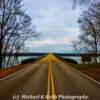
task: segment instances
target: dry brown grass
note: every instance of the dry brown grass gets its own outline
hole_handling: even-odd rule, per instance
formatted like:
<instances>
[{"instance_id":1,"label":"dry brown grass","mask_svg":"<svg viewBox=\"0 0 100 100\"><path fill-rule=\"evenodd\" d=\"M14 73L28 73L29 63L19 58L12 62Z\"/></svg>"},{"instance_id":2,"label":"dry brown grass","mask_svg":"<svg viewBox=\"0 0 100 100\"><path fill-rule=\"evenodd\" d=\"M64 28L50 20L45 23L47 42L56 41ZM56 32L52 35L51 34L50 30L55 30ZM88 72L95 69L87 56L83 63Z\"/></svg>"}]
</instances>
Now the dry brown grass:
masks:
<instances>
[{"instance_id":1,"label":"dry brown grass","mask_svg":"<svg viewBox=\"0 0 100 100\"><path fill-rule=\"evenodd\" d=\"M100 82L100 64L78 64L80 65L76 64L78 65L72 65L73 67L84 73L90 77L96 80L96 81Z\"/></svg>"},{"instance_id":2,"label":"dry brown grass","mask_svg":"<svg viewBox=\"0 0 100 100\"><path fill-rule=\"evenodd\" d=\"M9 68L1 69L0 72L0 78L6 77L7 76L11 74L20 70L24 68L29 64L31 64L29 63L27 64L21 64L14 66L13 66Z\"/></svg>"}]
</instances>

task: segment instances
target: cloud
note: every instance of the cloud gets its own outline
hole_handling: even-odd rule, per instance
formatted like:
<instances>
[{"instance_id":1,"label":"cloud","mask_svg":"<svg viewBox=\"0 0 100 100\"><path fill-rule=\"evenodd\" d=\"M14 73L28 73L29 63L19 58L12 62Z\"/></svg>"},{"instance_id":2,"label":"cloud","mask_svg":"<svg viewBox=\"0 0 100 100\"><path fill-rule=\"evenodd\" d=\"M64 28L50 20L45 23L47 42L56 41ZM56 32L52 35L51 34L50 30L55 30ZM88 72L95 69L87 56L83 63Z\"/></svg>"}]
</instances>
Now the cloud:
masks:
<instances>
[{"instance_id":1,"label":"cloud","mask_svg":"<svg viewBox=\"0 0 100 100\"><path fill-rule=\"evenodd\" d=\"M28 50L32 51L32 50L37 52L38 51L43 52L41 51L47 52L51 52L49 51L56 52L65 52L72 51L72 49L71 44L73 40L77 39L77 37L79 34L79 30L77 22L77 20L80 14L80 9L71 10L71 4L66 0L41 0L28 0L30 1L24 0L27 6L26 7L28 8L28 12L31 16L33 19L33 23L34 25L35 23L37 32L41 33L41 38L38 40L26 41L25 45L26 45L27 48L31 48Z\"/></svg>"},{"instance_id":2,"label":"cloud","mask_svg":"<svg viewBox=\"0 0 100 100\"><path fill-rule=\"evenodd\" d=\"M71 40L67 38L59 39L53 39L47 38L49 39L44 39L43 41L43 39L35 41L26 41L26 47L33 47L34 44L34 47L39 47L37 46L41 47L47 45L45 46L49 46L52 45L50 46L59 45L68 44L66 45L70 44ZM32 46L32 44L33 44L33 45Z\"/></svg>"},{"instance_id":3,"label":"cloud","mask_svg":"<svg viewBox=\"0 0 100 100\"><path fill-rule=\"evenodd\" d=\"M34 19L34 23L37 27L36 29L43 34L45 38L45 36L49 37L47 36L51 37L50 36L55 38L56 36L60 37L59 36L61 37L61 35L63 36L71 34L75 34L70 32L73 32L68 30L73 30L74 27L74 29L78 27L77 23L77 19L78 13L77 15L78 11L77 10L74 12L71 10L67 12L62 10L58 8L49 8L51 9L41 11L39 15L40 15L39 19L38 17ZM77 13L76 14L76 15L73 14Z\"/></svg>"},{"instance_id":4,"label":"cloud","mask_svg":"<svg viewBox=\"0 0 100 100\"><path fill-rule=\"evenodd\" d=\"M55 38L57 39L50 38L52 39L48 38L49 39L45 38L47 39L42 39L35 41L37 40L33 41L35 40L31 41L26 41L26 42L25 45L26 43L26 48L29 48L29 51L32 52L62 52L66 51L69 52L67 51L71 52L72 50L72 43L71 45L72 41L71 39L67 37L62 37L64 38Z\"/></svg>"}]
</instances>

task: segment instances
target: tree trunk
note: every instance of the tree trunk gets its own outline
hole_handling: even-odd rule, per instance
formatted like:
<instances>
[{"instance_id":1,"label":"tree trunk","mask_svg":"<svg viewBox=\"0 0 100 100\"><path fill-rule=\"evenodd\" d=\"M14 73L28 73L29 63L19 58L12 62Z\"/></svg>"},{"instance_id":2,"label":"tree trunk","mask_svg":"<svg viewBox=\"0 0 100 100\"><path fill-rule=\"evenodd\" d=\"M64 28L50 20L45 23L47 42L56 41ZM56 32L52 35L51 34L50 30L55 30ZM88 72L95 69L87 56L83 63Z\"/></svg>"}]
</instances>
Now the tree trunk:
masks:
<instances>
[{"instance_id":1,"label":"tree trunk","mask_svg":"<svg viewBox=\"0 0 100 100\"><path fill-rule=\"evenodd\" d=\"M3 58L2 53L2 39L0 39L0 69L2 69Z\"/></svg>"},{"instance_id":2,"label":"tree trunk","mask_svg":"<svg viewBox=\"0 0 100 100\"><path fill-rule=\"evenodd\" d=\"M94 36L95 40L95 63L97 64L98 63L97 58L98 49L97 44L97 35L95 31L95 38Z\"/></svg>"}]
</instances>

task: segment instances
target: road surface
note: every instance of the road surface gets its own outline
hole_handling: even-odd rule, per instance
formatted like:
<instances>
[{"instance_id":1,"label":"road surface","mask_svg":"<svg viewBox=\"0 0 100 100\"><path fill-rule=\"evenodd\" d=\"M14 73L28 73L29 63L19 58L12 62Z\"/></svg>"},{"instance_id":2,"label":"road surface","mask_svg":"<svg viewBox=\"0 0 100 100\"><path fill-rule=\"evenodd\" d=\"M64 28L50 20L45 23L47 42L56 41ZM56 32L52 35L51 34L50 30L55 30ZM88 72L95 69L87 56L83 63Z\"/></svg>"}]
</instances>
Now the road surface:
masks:
<instances>
[{"instance_id":1,"label":"road surface","mask_svg":"<svg viewBox=\"0 0 100 100\"><path fill-rule=\"evenodd\" d=\"M42 59L37 61L33 64L29 64L28 66L14 74L10 75L10 76L0 80L0 100L100 100L100 85L98 85L93 82L76 71L77 70L71 67L66 63L62 61L52 54L49 54L43 58Z\"/></svg>"}]
</instances>

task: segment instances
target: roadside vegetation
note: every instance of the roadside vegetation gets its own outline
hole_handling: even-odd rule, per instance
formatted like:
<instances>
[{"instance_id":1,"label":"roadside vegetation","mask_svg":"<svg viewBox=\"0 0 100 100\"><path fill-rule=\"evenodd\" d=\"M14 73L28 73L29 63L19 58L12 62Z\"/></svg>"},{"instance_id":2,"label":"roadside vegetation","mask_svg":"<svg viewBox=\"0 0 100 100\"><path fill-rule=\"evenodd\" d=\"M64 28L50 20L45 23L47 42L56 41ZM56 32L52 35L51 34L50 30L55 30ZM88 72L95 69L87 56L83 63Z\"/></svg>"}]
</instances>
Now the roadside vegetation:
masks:
<instances>
[{"instance_id":1,"label":"roadside vegetation","mask_svg":"<svg viewBox=\"0 0 100 100\"><path fill-rule=\"evenodd\" d=\"M59 57L59 59L71 64L78 64L77 60L69 58L66 58L55 55L58 59Z\"/></svg>"},{"instance_id":2,"label":"roadside vegetation","mask_svg":"<svg viewBox=\"0 0 100 100\"><path fill-rule=\"evenodd\" d=\"M37 60L37 58L29 58L24 60L23 61L22 59L21 64L25 64L33 62Z\"/></svg>"},{"instance_id":3,"label":"roadside vegetation","mask_svg":"<svg viewBox=\"0 0 100 100\"><path fill-rule=\"evenodd\" d=\"M34 31L34 27L33 27L31 19L29 15L27 15L24 9L22 2L22 0L0 0L0 69L8 67L8 65L12 64L12 65L20 63L18 61L19 56L18 58L18 56L13 56L12 58L11 54L13 53L17 53L21 52L22 49L26 40L31 38L32 37L36 37L36 32ZM9 53L9 56L5 57L7 56L3 55L7 53Z\"/></svg>"},{"instance_id":4,"label":"roadside vegetation","mask_svg":"<svg viewBox=\"0 0 100 100\"><path fill-rule=\"evenodd\" d=\"M27 67L28 63L29 64L35 63L33 62L37 60L38 59L30 58L28 59L22 60L21 64L20 64L13 66L10 67L5 69L1 69L0 72L0 78L6 77L7 76L20 70L26 67Z\"/></svg>"},{"instance_id":5,"label":"roadside vegetation","mask_svg":"<svg viewBox=\"0 0 100 100\"><path fill-rule=\"evenodd\" d=\"M79 63L75 60L70 58L59 58L62 60L68 63L73 64L77 64Z\"/></svg>"},{"instance_id":6,"label":"roadside vegetation","mask_svg":"<svg viewBox=\"0 0 100 100\"><path fill-rule=\"evenodd\" d=\"M72 67L73 65L73 67L78 69L79 70L88 70L92 68L99 68L100 66L100 64L71 64Z\"/></svg>"},{"instance_id":7,"label":"roadside vegetation","mask_svg":"<svg viewBox=\"0 0 100 100\"><path fill-rule=\"evenodd\" d=\"M9 67L11 68L1 69L0 72L0 78L6 77L7 76L20 70L26 67L27 67L28 64L25 64L21 65L23 64L19 64L17 65Z\"/></svg>"},{"instance_id":8,"label":"roadside vegetation","mask_svg":"<svg viewBox=\"0 0 100 100\"><path fill-rule=\"evenodd\" d=\"M14 73L26 67L28 67L28 65L33 64L34 64L36 60L42 59L45 55L37 58L28 58L24 60L22 60L20 64L12 66L6 68L0 69L0 78L2 78Z\"/></svg>"},{"instance_id":9,"label":"roadside vegetation","mask_svg":"<svg viewBox=\"0 0 100 100\"><path fill-rule=\"evenodd\" d=\"M78 38L78 40L73 41L73 46L76 51L81 54L85 54L83 53L89 54L93 54L96 56L92 56L94 63L96 64L98 63L98 59L97 54L100 54L100 2L99 0L93 1L95 0L74 0L75 3L83 4L86 3L90 3L87 7L82 13L80 16L79 20L78 21L80 29L80 34ZM91 59L88 57L87 57L87 58Z\"/></svg>"},{"instance_id":10,"label":"roadside vegetation","mask_svg":"<svg viewBox=\"0 0 100 100\"><path fill-rule=\"evenodd\" d=\"M100 82L100 64L71 64L69 65L75 68L85 74L97 81Z\"/></svg>"}]
</instances>

